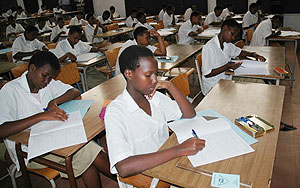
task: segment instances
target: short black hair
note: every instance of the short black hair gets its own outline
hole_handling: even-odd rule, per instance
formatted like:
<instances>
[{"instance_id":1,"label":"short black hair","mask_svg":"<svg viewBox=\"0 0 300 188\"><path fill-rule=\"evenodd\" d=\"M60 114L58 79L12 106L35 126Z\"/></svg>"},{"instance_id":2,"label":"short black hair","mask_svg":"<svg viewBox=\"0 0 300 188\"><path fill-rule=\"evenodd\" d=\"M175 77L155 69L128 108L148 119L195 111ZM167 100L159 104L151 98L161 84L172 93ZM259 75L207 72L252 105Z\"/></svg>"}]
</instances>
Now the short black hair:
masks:
<instances>
[{"instance_id":1,"label":"short black hair","mask_svg":"<svg viewBox=\"0 0 300 188\"><path fill-rule=\"evenodd\" d=\"M148 29L145 27L141 26L139 27L138 27L135 29L133 35L134 33L134 39L137 40L137 37L140 36L142 36L146 33L144 32L148 32Z\"/></svg>"},{"instance_id":2,"label":"short black hair","mask_svg":"<svg viewBox=\"0 0 300 188\"><path fill-rule=\"evenodd\" d=\"M222 30L225 25L229 27L230 28L239 28L240 26L236 20L232 18L228 18L230 19L226 19L222 24L221 29Z\"/></svg>"},{"instance_id":3,"label":"short black hair","mask_svg":"<svg viewBox=\"0 0 300 188\"><path fill-rule=\"evenodd\" d=\"M143 12L138 12L136 16L136 19L140 20L138 19L142 18L142 16L145 16L145 13Z\"/></svg>"},{"instance_id":4,"label":"short black hair","mask_svg":"<svg viewBox=\"0 0 300 188\"><path fill-rule=\"evenodd\" d=\"M173 5L169 5L166 7L166 11L170 11L175 7Z\"/></svg>"},{"instance_id":5,"label":"short black hair","mask_svg":"<svg viewBox=\"0 0 300 188\"><path fill-rule=\"evenodd\" d=\"M58 17L57 22L58 24L60 21L64 21L63 17Z\"/></svg>"},{"instance_id":6,"label":"short black hair","mask_svg":"<svg viewBox=\"0 0 300 188\"><path fill-rule=\"evenodd\" d=\"M251 3L249 7L249 9L258 8L258 7L257 3Z\"/></svg>"},{"instance_id":7,"label":"short black hair","mask_svg":"<svg viewBox=\"0 0 300 188\"><path fill-rule=\"evenodd\" d=\"M167 4L163 4L162 9L166 8L167 6Z\"/></svg>"},{"instance_id":8,"label":"short black hair","mask_svg":"<svg viewBox=\"0 0 300 188\"><path fill-rule=\"evenodd\" d=\"M94 15L90 13L88 15L87 13L86 20L88 21L90 18L91 17Z\"/></svg>"},{"instance_id":9,"label":"short black hair","mask_svg":"<svg viewBox=\"0 0 300 188\"><path fill-rule=\"evenodd\" d=\"M84 16L84 13L80 11L80 12L77 13L77 15L81 15Z\"/></svg>"},{"instance_id":10,"label":"short black hair","mask_svg":"<svg viewBox=\"0 0 300 188\"><path fill-rule=\"evenodd\" d=\"M107 15L110 16L110 12L107 10L106 9L103 13L103 15Z\"/></svg>"},{"instance_id":11,"label":"short black hair","mask_svg":"<svg viewBox=\"0 0 300 188\"><path fill-rule=\"evenodd\" d=\"M29 26L26 26L25 31L27 33L38 32L38 30L35 26L31 25L27 25Z\"/></svg>"},{"instance_id":12,"label":"short black hair","mask_svg":"<svg viewBox=\"0 0 300 188\"><path fill-rule=\"evenodd\" d=\"M223 7L219 5L218 5L214 8L214 12L215 11L221 10L222 12L223 8Z\"/></svg>"},{"instance_id":13,"label":"short black hair","mask_svg":"<svg viewBox=\"0 0 300 188\"><path fill-rule=\"evenodd\" d=\"M110 8L109 8L111 11L116 9L115 8L114 6L110 6Z\"/></svg>"},{"instance_id":14,"label":"short black hair","mask_svg":"<svg viewBox=\"0 0 300 188\"><path fill-rule=\"evenodd\" d=\"M280 21L281 25L283 22L283 17L279 15L274 15L272 18L272 20L276 20Z\"/></svg>"},{"instance_id":15,"label":"short black hair","mask_svg":"<svg viewBox=\"0 0 300 188\"><path fill-rule=\"evenodd\" d=\"M124 50L121 54L119 58L120 71L124 76L124 72L126 69L134 71L140 66L140 64L139 62L142 57L154 57L154 56L151 50L146 47L137 45L132 45Z\"/></svg>"},{"instance_id":16,"label":"short black hair","mask_svg":"<svg viewBox=\"0 0 300 188\"><path fill-rule=\"evenodd\" d=\"M82 31L80 26L70 26L69 33L72 34L76 32L80 34L82 34Z\"/></svg>"},{"instance_id":17,"label":"short black hair","mask_svg":"<svg viewBox=\"0 0 300 188\"><path fill-rule=\"evenodd\" d=\"M11 16L9 16L8 18L8 22L9 21L15 20L15 17Z\"/></svg>"},{"instance_id":18,"label":"short black hair","mask_svg":"<svg viewBox=\"0 0 300 188\"><path fill-rule=\"evenodd\" d=\"M32 56L29 62L28 69L32 63L37 68L39 68L47 64L49 64L53 70L60 70L60 65L57 57L51 52L44 51L40 51Z\"/></svg>"},{"instance_id":19,"label":"short black hair","mask_svg":"<svg viewBox=\"0 0 300 188\"><path fill-rule=\"evenodd\" d=\"M195 16L200 16L201 18L201 13L198 11L193 11L191 14L190 18L194 17Z\"/></svg>"},{"instance_id":20,"label":"short black hair","mask_svg":"<svg viewBox=\"0 0 300 188\"><path fill-rule=\"evenodd\" d=\"M138 9L134 8L132 9L130 14L132 15L134 13L138 13Z\"/></svg>"}]
</instances>

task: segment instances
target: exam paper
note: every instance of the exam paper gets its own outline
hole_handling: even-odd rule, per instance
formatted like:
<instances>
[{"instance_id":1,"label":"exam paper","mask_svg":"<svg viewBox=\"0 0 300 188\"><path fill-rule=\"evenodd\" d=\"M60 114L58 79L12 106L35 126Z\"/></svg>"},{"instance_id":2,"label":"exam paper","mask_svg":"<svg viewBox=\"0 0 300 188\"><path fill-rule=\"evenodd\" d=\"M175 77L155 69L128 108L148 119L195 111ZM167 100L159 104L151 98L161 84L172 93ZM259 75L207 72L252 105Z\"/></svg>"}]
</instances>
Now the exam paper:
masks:
<instances>
[{"instance_id":1,"label":"exam paper","mask_svg":"<svg viewBox=\"0 0 300 188\"><path fill-rule=\"evenodd\" d=\"M168 31L160 30L156 31L161 35L159 36L165 36L172 35L175 33Z\"/></svg>"},{"instance_id":2,"label":"exam paper","mask_svg":"<svg viewBox=\"0 0 300 188\"><path fill-rule=\"evenodd\" d=\"M241 75L270 75L270 74L267 69L267 63L265 62L249 60L235 60L232 62L242 62L242 66L241 66L235 70L234 69L234 74L238 76Z\"/></svg>"},{"instance_id":3,"label":"exam paper","mask_svg":"<svg viewBox=\"0 0 300 188\"><path fill-rule=\"evenodd\" d=\"M231 174L219 173L213 172L212 176L211 185L212 187L225 188L239 188L240 186L240 175L235 174Z\"/></svg>"},{"instance_id":4,"label":"exam paper","mask_svg":"<svg viewBox=\"0 0 300 188\"><path fill-rule=\"evenodd\" d=\"M92 104L93 102L93 100L71 100L69 101L64 103L60 105L59 104L59 108L63 110L67 113L76 112L74 111L80 110L81 116L83 118Z\"/></svg>"},{"instance_id":5,"label":"exam paper","mask_svg":"<svg viewBox=\"0 0 300 188\"><path fill-rule=\"evenodd\" d=\"M77 58L76 62L86 62L92 59L103 55L102 53L83 53L85 54L78 55Z\"/></svg>"},{"instance_id":6,"label":"exam paper","mask_svg":"<svg viewBox=\"0 0 300 188\"><path fill-rule=\"evenodd\" d=\"M279 36L285 37L286 36L295 36L300 35L300 32L292 31L281 31L281 34Z\"/></svg>"},{"instance_id":7,"label":"exam paper","mask_svg":"<svg viewBox=\"0 0 300 188\"><path fill-rule=\"evenodd\" d=\"M198 34L198 36L205 36L203 37L215 36L219 34L221 30L222 29L211 28L207 28L209 29L206 29L201 33Z\"/></svg>"}]
</instances>

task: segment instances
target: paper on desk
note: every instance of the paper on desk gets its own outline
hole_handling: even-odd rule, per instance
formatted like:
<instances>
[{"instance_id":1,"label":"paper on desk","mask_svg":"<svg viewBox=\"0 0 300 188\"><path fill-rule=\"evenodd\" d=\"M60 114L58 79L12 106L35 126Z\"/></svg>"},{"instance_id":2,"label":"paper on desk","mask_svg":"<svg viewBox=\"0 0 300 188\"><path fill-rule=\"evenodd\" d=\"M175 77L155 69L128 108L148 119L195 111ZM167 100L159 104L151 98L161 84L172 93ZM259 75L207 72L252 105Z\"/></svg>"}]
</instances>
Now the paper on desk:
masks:
<instances>
[{"instance_id":1,"label":"paper on desk","mask_svg":"<svg viewBox=\"0 0 300 188\"><path fill-rule=\"evenodd\" d=\"M32 56L25 56L27 57L23 57L22 60L22 61L26 61L31 59Z\"/></svg>"},{"instance_id":2,"label":"paper on desk","mask_svg":"<svg viewBox=\"0 0 300 188\"><path fill-rule=\"evenodd\" d=\"M243 18L242 15L236 15L231 18L237 19L239 19Z\"/></svg>"},{"instance_id":3,"label":"paper on desk","mask_svg":"<svg viewBox=\"0 0 300 188\"><path fill-rule=\"evenodd\" d=\"M213 172L211 181L211 185L212 187L225 188L239 188L240 186L240 175L233 174L229 174L219 173Z\"/></svg>"},{"instance_id":4,"label":"paper on desk","mask_svg":"<svg viewBox=\"0 0 300 188\"><path fill-rule=\"evenodd\" d=\"M194 155L188 157L193 166L196 167L207 164L223 160L242 155L249 153L254 151L231 127L227 121L221 118L213 120L207 121L201 116L196 116L195 118L182 120L180 121L175 121L169 124L169 126L175 133L177 137L178 142L181 143L190 138L193 137L192 129L194 129L200 139L205 139L205 148Z\"/></svg>"},{"instance_id":5,"label":"paper on desk","mask_svg":"<svg viewBox=\"0 0 300 188\"><path fill-rule=\"evenodd\" d=\"M163 36L168 36L174 34L173 32L167 31L162 31L158 30L157 32L162 36L165 37Z\"/></svg>"},{"instance_id":6,"label":"paper on desk","mask_svg":"<svg viewBox=\"0 0 300 188\"><path fill-rule=\"evenodd\" d=\"M157 31L163 31L161 32L167 31L171 32L172 31L176 31L176 29L174 28L163 28L165 29L160 29Z\"/></svg>"},{"instance_id":7,"label":"paper on desk","mask_svg":"<svg viewBox=\"0 0 300 188\"><path fill-rule=\"evenodd\" d=\"M207 30L206 28L203 32L198 34L198 36L205 36L203 37L211 36L215 36L219 34L221 30L221 29L212 28L208 28Z\"/></svg>"},{"instance_id":8,"label":"paper on desk","mask_svg":"<svg viewBox=\"0 0 300 188\"><path fill-rule=\"evenodd\" d=\"M69 113L74 112L79 110L82 118L84 118L85 115L90 107L94 101L92 100L71 100L69 101L64 103L60 105L59 104L59 108L63 110L67 113Z\"/></svg>"},{"instance_id":9,"label":"paper on desk","mask_svg":"<svg viewBox=\"0 0 300 188\"><path fill-rule=\"evenodd\" d=\"M38 123L31 128L28 147L28 154L27 159L29 160L33 158L54 150L74 145L82 143L87 142L86 135L81 116L79 111L69 113L69 117L67 121L63 122L59 121L43 121Z\"/></svg>"},{"instance_id":10,"label":"paper on desk","mask_svg":"<svg viewBox=\"0 0 300 188\"><path fill-rule=\"evenodd\" d=\"M235 60L232 62L242 62L242 66L241 66L235 70L234 69L234 74L238 76L241 75L270 75L270 74L267 69L267 63L265 62L249 60Z\"/></svg>"},{"instance_id":11,"label":"paper on desk","mask_svg":"<svg viewBox=\"0 0 300 188\"><path fill-rule=\"evenodd\" d=\"M180 56L167 56L171 58L170 60L164 59L159 58L159 56L155 56L156 60L159 62L173 63L176 62L179 57Z\"/></svg>"},{"instance_id":12,"label":"paper on desk","mask_svg":"<svg viewBox=\"0 0 300 188\"><path fill-rule=\"evenodd\" d=\"M77 58L76 62L86 62L94 58L98 57L103 56L103 53L83 53L85 54L81 54L77 56Z\"/></svg>"},{"instance_id":13,"label":"paper on desk","mask_svg":"<svg viewBox=\"0 0 300 188\"><path fill-rule=\"evenodd\" d=\"M1 49L0 52L0 54L6 54L8 52L12 52L12 48L4 48L6 49Z\"/></svg>"},{"instance_id":14,"label":"paper on desk","mask_svg":"<svg viewBox=\"0 0 300 188\"><path fill-rule=\"evenodd\" d=\"M281 34L279 36L285 37L286 36L295 36L300 35L300 32L292 31L281 31Z\"/></svg>"}]
</instances>

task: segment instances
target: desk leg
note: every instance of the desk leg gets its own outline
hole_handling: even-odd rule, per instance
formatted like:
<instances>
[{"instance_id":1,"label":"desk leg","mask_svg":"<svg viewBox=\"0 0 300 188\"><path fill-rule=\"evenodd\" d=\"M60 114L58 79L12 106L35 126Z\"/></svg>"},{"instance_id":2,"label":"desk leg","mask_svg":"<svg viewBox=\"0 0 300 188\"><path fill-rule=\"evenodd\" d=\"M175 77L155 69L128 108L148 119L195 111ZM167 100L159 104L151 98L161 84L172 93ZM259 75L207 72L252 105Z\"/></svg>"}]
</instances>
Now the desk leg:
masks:
<instances>
[{"instance_id":1,"label":"desk leg","mask_svg":"<svg viewBox=\"0 0 300 188\"><path fill-rule=\"evenodd\" d=\"M291 73L292 78L290 82L290 87L293 87L293 82L295 78L295 68L297 56L297 40L295 40L295 41L294 45L295 43L294 50L294 58L292 68L292 75Z\"/></svg>"},{"instance_id":2,"label":"desk leg","mask_svg":"<svg viewBox=\"0 0 300 188\"><path fill-rule=\"evenodd\" d=\"M88 65L86 68L85 66L83 70L83 74L85 85L86 92L88 89L87 77L86 72L88 68Z\"/></svg>"},{"instance_id":3,"label":"desk leg","mask_svg":"<svg viewBox=\"0 0 300 188\"><path fill-rule=\"evenodd\" d=\"M276 79L276 85L277 87L280 83L280 79Z\"/></svg>"},{"instance_id":4,"label":"desk leg","mask_svg":"<svg viewBox=\"0 0 300 188\"><path fill-rule=\"evenodd\" d=\"M24 161L23 152L21 149L21 145L20 143L16 143L16 150L19 163L22 174L23 180L26 188L30 188L32 187L28 171L27 172L27 168Z\"/></svg>"},{"instance_id":5,"label":"desk leg","mask_svg":"<svg viewBox=\"0 0 300 188\"><path fill-rule=\"evenodd\" d=\"M65 160L67 172L70 185L71 188L77 188L77 185L73 170L72 163L72 156L68 157L67 156Z\"/></svg>"}]
</instances>

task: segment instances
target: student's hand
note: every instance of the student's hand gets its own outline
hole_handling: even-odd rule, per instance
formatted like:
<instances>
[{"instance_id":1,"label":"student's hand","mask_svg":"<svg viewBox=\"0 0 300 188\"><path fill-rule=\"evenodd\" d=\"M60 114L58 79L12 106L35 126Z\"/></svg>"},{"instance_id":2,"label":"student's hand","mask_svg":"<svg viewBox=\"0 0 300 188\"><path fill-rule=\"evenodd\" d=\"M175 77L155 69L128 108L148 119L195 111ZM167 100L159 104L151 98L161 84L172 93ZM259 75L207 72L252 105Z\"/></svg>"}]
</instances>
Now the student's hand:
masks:
<instances>
[{"instance_id":1,"label":"student's hand","mask_svg":"<svg viewBox=\"0 0 300 188\"><path fill-rule=\"evenodd\" d=\"M68 56L69 58L72 62L75 62L77 59L77 57L73 54L70 52L68 52L67 54L67 58Z\"/></svg>"},{"instance_id":2,"label":"student's hand","mask_svg":"<svg viewBox=\"0 0 300 188\"><path fill-rule=\"evenodd\" d=\"M242 62L235 63L233 62L228 62L226 65L228 69L233 69L234 70L241 66Z\"/></svg>"},{"instance_id":3,"label":"student's hand","mask_svg":"<svg viewBox=\"0 0 300 188\"><path fill-rule=\"evenodd\" d=\"M205 29L201 28L196 31L198 34L203 32L204 30Z\"/></svg>"},{"instance_id":4,"label":"student's hand","mask_svg":"<svg viewBox=\"0 0 300 188\"><path fill-rule=\"evenodd\" d=\"M55 109L59 109L59 108L55 100L53 100L49 102L47 108L48 109L52 110Z\"/></svg>"},{"instance_id":5,"label":"student's hand","mask_svg":"<svg viewBox=\"0 0 300 188\"><path fill-rule=\"evenodd\" d=\"M148 95L145 95L145 98L149 100L151 100L157 89L168 89L170 86L170 84L174 84L172 82L168 81L161 81L163 82L158 82L155 87L153 91Z\"/></svg>"},{"instance_id":6,"label":"student's hand","mask_svg":"<svg viewBox=\"0 0 300 188\"><path fill-rule=\"evenodd\" d=\"M59 35L66 34L66 32L65 31L61 31L59 34Z\"/></svg>"},{"instance_id":7,"label":"student's hand","mask_svg":"<svg viewBox=\"0 0 300 188\"><path fill-rule=\"evenodd\" d=\"M151 36L160 37L160 35L157 31L153 29L154 30L150 30L149 32Z\"/></svg>"},{"instance_id":8,"label":"student's hand","mask_svg":"<svg viewBox=\"0 0 300 188\"><path fill-rule=\"evenodd\" d=\"M43 121L44 120L54 120L65 121L69 118L68 117L65 111L62 110L58 108L59 109L52 109L48 111L43 112L41 113Z\"/></svg>"},{"instance_id":9,"label":"student's hand","mask_svg":"<svg viewBox=\"0 0 300 188\"><path fill-rule=\"evenodd\" d=\"M205 140L201 139L199 139L194 137L185 141L179 145L178 146L179 152L179 156L186 156L193 155L197 153L205 147Z\"/></svg>"},{"instance_id":10,"label":"student's hand","mask_svg":"<svg viewBox=\"0 0 300 188\"><path fill-rule=\"evenodd\" d=\"M258 55L257 55L256 59L260 61L264 61L262 62L266 61L265 57Z\"/></svg>"}]
</instances>

